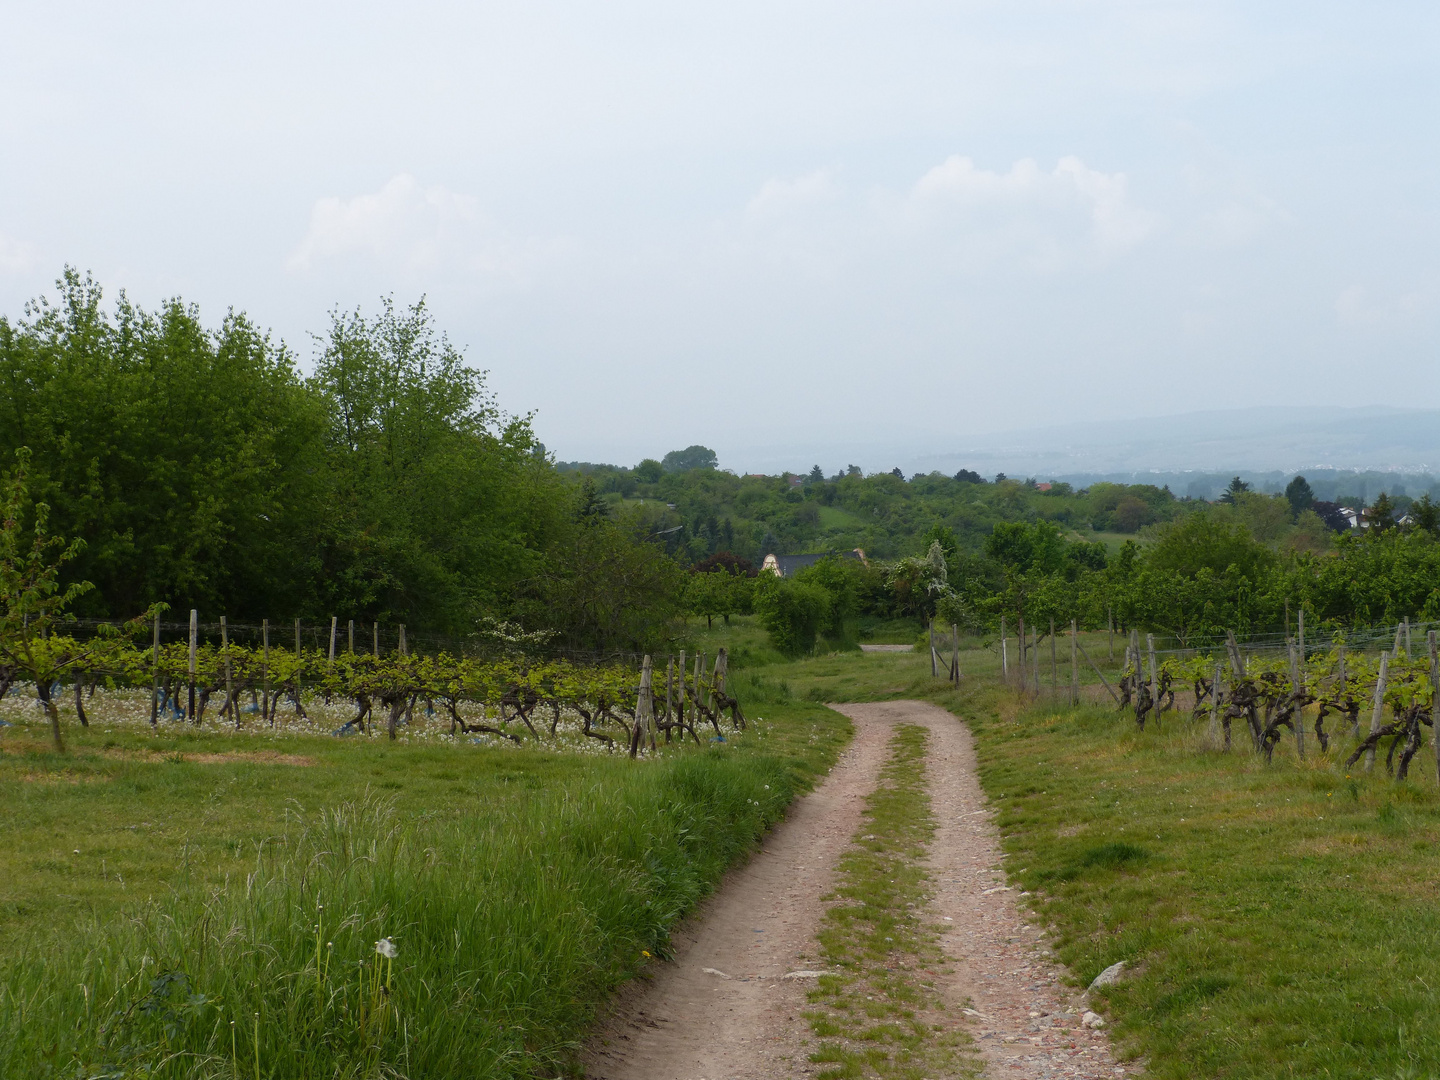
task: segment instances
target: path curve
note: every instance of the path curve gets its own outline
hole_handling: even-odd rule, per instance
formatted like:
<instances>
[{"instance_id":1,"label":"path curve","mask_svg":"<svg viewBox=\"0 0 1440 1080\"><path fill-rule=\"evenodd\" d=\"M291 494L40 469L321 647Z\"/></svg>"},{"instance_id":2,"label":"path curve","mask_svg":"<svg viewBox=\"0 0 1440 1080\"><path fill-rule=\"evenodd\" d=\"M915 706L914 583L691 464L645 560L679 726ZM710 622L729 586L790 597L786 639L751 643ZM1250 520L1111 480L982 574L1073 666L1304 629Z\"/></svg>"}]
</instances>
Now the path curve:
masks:
<instances>
[{"instance_id":1,"label":"path curve","mask_svg":"<svg viewBox=\"0 0 1440 1080\"><path fill-rule=\"evenodd\" d=\"M974 1002L970 1026L994 1076L1114 1078L1126 1072L1109 1058L1106 1036L1080 1028L1078 999L1064 986L1003 879L998 835L978 780L971 733L954 715L925 702L903 701L836 706L855 726L855 738L817 789L798 801L749 862L728 874L718 889L673 935L674 958L624 987L580 1056L589 1080L777 1080L814 1075L821 1067L807 1061L815 1043L802 1016L809 981L783 978L786 973L818 967L816 935L837 861L858 829L864 800L877 783L890 733L897 723L921 723L933 732L927 760L936 833L928 861L935 895L929 913L946 928L945 949L956 959L939 985L951 1008Z\"/></svg>"}]
</instances>

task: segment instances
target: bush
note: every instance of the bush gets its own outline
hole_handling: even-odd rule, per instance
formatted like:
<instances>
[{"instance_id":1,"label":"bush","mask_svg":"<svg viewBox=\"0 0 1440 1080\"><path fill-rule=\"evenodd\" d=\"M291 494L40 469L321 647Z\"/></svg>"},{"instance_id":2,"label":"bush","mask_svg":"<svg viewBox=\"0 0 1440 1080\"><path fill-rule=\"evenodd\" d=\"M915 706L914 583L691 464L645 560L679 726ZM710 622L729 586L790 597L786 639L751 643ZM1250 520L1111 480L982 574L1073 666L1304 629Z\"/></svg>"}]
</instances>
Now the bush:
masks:
<instances>
[{"instance_id":1,"label":"bush","mask_svg":"<svg viewBox=\"0 0 1440 1080\"><path fill-rule=\"evenodd\" d=\"M798 656L813 651L820 632L830 618L833 601L831 595L824 587L804 581L779 579L769 575L762 575L755 597L755 611L776 649L787 656Z\"/></svg>"}]
</instances>

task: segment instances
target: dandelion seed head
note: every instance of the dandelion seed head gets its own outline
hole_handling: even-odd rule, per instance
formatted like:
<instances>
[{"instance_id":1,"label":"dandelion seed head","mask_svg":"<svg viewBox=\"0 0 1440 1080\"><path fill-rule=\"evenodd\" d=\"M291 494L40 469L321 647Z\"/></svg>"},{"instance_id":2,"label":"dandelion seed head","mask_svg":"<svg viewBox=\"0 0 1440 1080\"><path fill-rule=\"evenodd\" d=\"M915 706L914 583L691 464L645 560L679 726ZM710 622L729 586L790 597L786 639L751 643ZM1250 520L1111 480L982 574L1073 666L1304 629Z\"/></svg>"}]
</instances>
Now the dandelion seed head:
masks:
<instances>
[{"instance_id":1,"label":"dandelion seed head","mask_svg":"<svg viewBox=\"0 0 1440 1080\"><path fill-rule=\"evenodd\" d=\"M392 960L397 956L398 951L392 940L387 937L375 942L375 951L386 958Z\"/></svg>"}]
</instances>

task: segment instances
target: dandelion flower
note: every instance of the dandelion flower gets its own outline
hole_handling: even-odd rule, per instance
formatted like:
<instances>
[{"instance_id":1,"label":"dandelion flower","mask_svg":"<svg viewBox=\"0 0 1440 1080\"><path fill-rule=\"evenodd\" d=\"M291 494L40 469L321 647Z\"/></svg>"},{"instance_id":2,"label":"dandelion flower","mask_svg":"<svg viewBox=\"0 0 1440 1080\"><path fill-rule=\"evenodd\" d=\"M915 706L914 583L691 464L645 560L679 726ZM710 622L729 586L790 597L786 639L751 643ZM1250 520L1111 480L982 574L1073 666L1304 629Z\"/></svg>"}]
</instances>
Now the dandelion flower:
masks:
<instances>
[{"instance_id":1,"label":"dandelion flower","mask_svg":"<svg viewBox=\"0 0 1440 1080\"><path fill-rule=\"evenodd\" d=\"M375 951L386 958L392 960L397 956L398 951L392 940L387 937L380 940L375 943Z\"/></svg>"}]
</instances>

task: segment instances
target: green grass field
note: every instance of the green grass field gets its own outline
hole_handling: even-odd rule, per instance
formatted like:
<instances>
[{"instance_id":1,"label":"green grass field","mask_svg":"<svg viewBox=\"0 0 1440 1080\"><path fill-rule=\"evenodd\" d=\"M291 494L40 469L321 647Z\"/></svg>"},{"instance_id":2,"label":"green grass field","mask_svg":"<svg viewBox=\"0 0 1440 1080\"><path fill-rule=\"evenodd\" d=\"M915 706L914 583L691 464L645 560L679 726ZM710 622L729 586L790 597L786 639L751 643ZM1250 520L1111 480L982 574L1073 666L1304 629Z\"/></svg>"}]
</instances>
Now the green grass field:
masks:
<instances>
[{"instance_id":1,"label":"green grass field","mask_svg":"<svg viewBox=\"0 0 1440 1080\"><path fill-rule=\"evenodd\" d=\"M7 810L0 871L0 1076L120 1076L166 1061L153 1076L263 1077L374 1075L384 1062L409 1075L523 1076L569 1069L574 1047L604 995L663 949L667 928L833 759L849 726L820 702L910 697L933 700L966 719L976 736L983 784L997 806L1012 877L1025 887L1078 986L1118 959L1133 973L1098 998L1120 1050L1160 1077L1423 1077L1440 1075L1440 790L1426 767L1405 783L1342 768L1347 739L1302 763L1285 744L1268 766L1242 745L1227 755L1207 746L1203 727L1172 713L1142 734L1110 705L1027 702L997 683L995 654L975 641L960 655L966 682L958 691L933 678L924 653L840 653L784 663L749 619L694 632L709 655L722 643L742 658L733 678L759 733L651 762L524 750L325 739L70 732L73 752L58 758L28 724L0 734L0 784ZM392 968L373 949L386 936L400 949ZM1105 637L1085 642L1103 665Z\"/></svg>"},{"instance_id":2,"label":"green grass field","mask_svg":"<svg viewBox=\"0 0 1440 1080\"><path fill-rule=\"evenodd\" d=\"M159 736L70 727L71 752L52 754L37 724L0 728L0 790L6 802L5 842L0 851L0 1076L373 1076L533 1076L567 1070L584 1029L608 991L664 950L668 929L825 768L848 736L848 721L821 707L792 704L758 708L759 721L743 736L646 760L466 745L392 745L385 740L198 734L163 730ZM374 950L379 939L393 938L399 953L392 964Z\"/></svg>"},{"instance_id":3,"label":"green grass field","mask_svg":"<svg viewBox=\"0 0 1440 1080\"><path fill-rule=\"evenodd\" d=\"M934 700L967 720L976 736L983 784L998 807L1010 875L1027 890L1078 986L1118 959L1132 965L1132 977L1098 995L1120 1050L1158 1077L1440 1077L1440 797L1431 763L1397 785L1378 763L1373 774L1342 768L1352 743L1344 737L1303 763L1283 744L1269 767L1242 742L1228 755L1209 748L1204 725L1172 713L1142 734L1108 703L1072 708L1060 701L1025 702L997 683L995 654L976 647L960 654L967 684L958 692L930 677L928 657L920 654L844 654L773 665L750 676L799 700L869 700L904 697ZM1103 634L1085 641L1097 662L1107 653Z\"/></svg>"}]
</instances>

